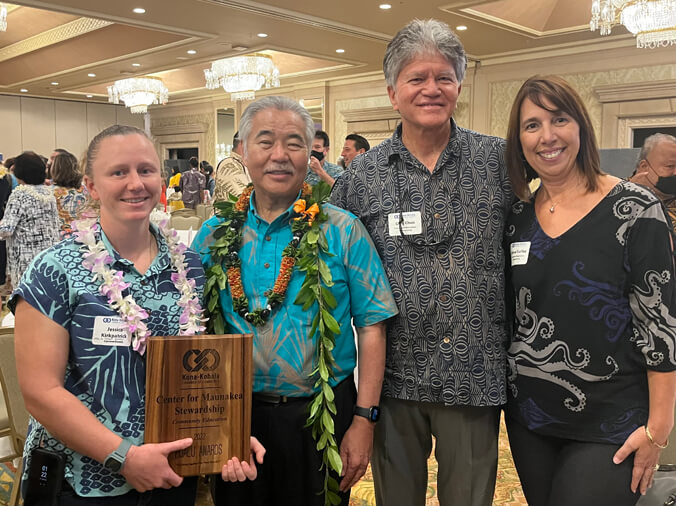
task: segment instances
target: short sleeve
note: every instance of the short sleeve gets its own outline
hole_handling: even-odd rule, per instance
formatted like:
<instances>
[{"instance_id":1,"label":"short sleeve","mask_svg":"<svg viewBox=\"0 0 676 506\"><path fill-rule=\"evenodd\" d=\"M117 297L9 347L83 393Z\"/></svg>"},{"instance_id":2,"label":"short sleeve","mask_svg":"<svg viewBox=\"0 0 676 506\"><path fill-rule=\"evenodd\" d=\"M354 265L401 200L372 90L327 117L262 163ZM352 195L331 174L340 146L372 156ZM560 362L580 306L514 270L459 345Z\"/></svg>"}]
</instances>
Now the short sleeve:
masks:
<instances>
[{"instance_id":1,"label":"short sleeve","mask_svg":"<svg viewBox=\"0 0 676 506\"><path fill-rule=\"evenodd\" d=\"M350 176L351 172L349 169L342 173L340 177L336 179L332 188L330 196L331 203L337 207L344 209L348 209L348 201L347 197L351 178Z\"/></svg>"},{"instance_id":2,"label":"short sleeve","mask_svg":"<svg viewBox=\"0 0 676 506\"><path fill-rule=\"evenodd\" d=\"M351 313L356 327L363 327L375 324L396 315L398 311L392 292L381 261L376 249L364 226L358 219L354 218L345 232L348 239L348 244L345 253L344 264L346 265L350 296Z\"/></svg>"},{"instance_id":3,"label":"short sleeve","mask_svg":"<svg viewBox=\"0 0 676 506\"><path fill-rule=\"evenodd\" d=\"M70 292L67 271L58 256L58 250L50 248L37 256L31 263L22 277L19 285L12 294L8 306L14 312L19 297L24 299L27 303L58 324L67 329L71 326L72 312L69 297Z\"/></svg>"},{"instance_id":4,"label":"short sleeve","mask_svg":"<svg viewBox=\"0 0 676 506\"><path fill-rule=\"evenodd\" d=\"M634 329L633 343L642 354L649 369L666 372L676 370L676 286L673 256L673 247L669 223L659 201L655 201L638 215L627 234L627 265L629 272L629 299Z\"/></svg>"},{"instance_id":5,"label":"short sleeve","mask_svg":"<svg viewBox=\"0 0 676 506\"><path fill-rule=\"evenodd\" d=\"M211 256L209 248L212 242L212 233L222 220L221 218L214 216L202 224L191 245L191 249L195 251L200 257L202 264L206 271L211 265Z\"/></svg>"}]
</instances>

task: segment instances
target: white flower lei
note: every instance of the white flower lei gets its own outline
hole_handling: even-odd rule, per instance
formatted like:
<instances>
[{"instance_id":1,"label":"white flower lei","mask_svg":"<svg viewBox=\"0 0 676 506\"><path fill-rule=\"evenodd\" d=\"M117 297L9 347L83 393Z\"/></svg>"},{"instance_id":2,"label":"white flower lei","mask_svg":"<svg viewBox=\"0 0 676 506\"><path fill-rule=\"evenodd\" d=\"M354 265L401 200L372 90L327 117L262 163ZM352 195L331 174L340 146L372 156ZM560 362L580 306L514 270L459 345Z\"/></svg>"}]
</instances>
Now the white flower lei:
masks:
<instances>
[{"instance_id":1,"label":"white flower lei","mask_svg":"<svg viewBox=\"0 0 676 506\"><path fill-rule=\"evenodd\" d=\"M143 356L146 346L146 338L152 334L144 321L148 318L148 314L142 307L138 306L131 295L123 296L122 292L131 285L123 281L123 271L113 271L109 266L114 260L108 253L102 240L96 238L101 229L96 217L72 221L75 241L84 245L80 248L83 253L83 265L94 274L93 281L102 280L99 292L107 297L110 308L118 312L131 336L133 349ZM193 335L204 331L202 311L195 288L195 281L187 277L187 266L184 253L188 247L179 242L177 230L167 228L168 219L162 215L156 223L167 242L173 270L171 279L181 296L177 304L184 309L179 318L179 335Z\"/></svg>"},{"instance_id":2,"label":"white flower lei","mask_svg":"<svg viewBox=\"0 0 676 506\"><path fill-rule=\"evenodd\" d=\"M21 184L14 189L14 191L27 193L35 199L44 203L48 203L52 201L56 202L55 198L51 190L47 193L42 193L36 190L35 185L25 184Z\"/></svg>"}]
</instances>

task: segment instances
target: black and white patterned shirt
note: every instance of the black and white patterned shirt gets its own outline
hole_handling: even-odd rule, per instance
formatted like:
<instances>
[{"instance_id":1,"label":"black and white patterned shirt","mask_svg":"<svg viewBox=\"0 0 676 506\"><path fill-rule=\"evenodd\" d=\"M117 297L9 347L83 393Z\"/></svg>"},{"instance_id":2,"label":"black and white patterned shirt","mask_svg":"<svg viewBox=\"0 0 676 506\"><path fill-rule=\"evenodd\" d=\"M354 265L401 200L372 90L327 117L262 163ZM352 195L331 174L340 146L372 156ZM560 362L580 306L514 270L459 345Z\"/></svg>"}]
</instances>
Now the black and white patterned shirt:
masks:
<instances>
[{"instance_id":1,"label":"black and white patterned shirt","mask_svg":"<svg viewBox=\"0 0 676 506\"><path fill-rule=\"evenodd\" d=\"M386 366L383 395L394 398L454 405L495 406L506 402L506 379L503 227L513 194L504 167L504 140L460 128L451 120L452 135L433 172L413 157L401 141L401 124L392 137L354 160L333 187L332 202L356 214L366 226L383 261L400 314L388 321ZM393 213L418 213L422 233L402 236Z\"/></svg>"},{"instance_id":2,"label":"black and white patterned shirt","mask_svg":"<svg viewBox=\"0 0 676 506\"><path fill-rule=\"evenodd\" d=\"M8 200L4 216L0 224L0 238L7 238L7 250L8 270L13 285L17 286L22 275L32 260L42 251L48 248L60 240L60 226L56 202L52 189L44 185L21 184L14 189Z\"/></svg>"}]
</instances>

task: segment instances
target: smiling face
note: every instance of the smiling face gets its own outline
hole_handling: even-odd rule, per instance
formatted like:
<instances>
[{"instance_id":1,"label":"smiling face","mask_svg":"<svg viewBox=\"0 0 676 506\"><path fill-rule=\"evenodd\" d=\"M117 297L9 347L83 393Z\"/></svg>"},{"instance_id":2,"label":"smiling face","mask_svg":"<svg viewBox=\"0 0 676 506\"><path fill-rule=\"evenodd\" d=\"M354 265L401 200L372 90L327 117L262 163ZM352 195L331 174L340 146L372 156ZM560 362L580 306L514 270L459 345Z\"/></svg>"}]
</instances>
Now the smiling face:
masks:
<instances>
[{"instance_id":1,"label":"smiling face","mask_svg":"<svg viewBox=\"0 0 676 506\"><path fill-rule=\"evenodd\" d=\"M403 67L396 80L396 84L394 88L388 86L388 94L394 109L400 112L404 129L433 130L443 127L448 123L454 111L461 88L454 69L450 62L437 52L430 55L422 55L414 59Z\"/></svg>"},{"instance_id":2,"label":"smiling face","mask_svg":"<svg viewBox=\"0 0 676 506\"><path fill-rule=\"evenodd\" d=\"M162 181L159 158L151 141L139 134L115 135L103 139L100 143L91 166L91 174L85 175L85 183L92 198L100 202L102 220L109 222L116 221L121 223L139 220L147 220L152 210L158 202L161 194Z\"/></svg>"},{"instance_id":3,"label":"smiling face","mask_svg":"<svg viewBox=\"0 0 676 506\"><path fill-rule=\"evenodd\" d=\"M345 141L341 154L343 158L346 167L349 166L354 157L361 153L365 153L365 149L357 150L355 144L356 144L354 140L349 139Z\"/></svg>"},{"instance_id":4,"label":"smiling face","mask_svg":"<svg viewBox=\"0 0 676 506\"><path fill-rule=\"evenodd\" d=\"M574 171L578 170L576 158L580 148L580 131L579 124L568 114L562 111L556 111L554 106L545 98L542 102L547 109L543 108L526 98L521 105L520 110L519 136L523 153L527 161L540 177L545 179L550 178L575 177Z\"/></svg>"},{"instance_id":5,"label":"smiling face","mask_svg":"<svg viewBox=\"0 0 676 506\"><path fill-rule=\"evenodd\" d=\"M286 202L287 208L295 199L302 186L306 174L309 152L305 139L305 125L301 117L292 111L269 108L259 112L252 118L250 134L246 140L246 146L244 161L253 182L258 203L261 199L267 202Z\"/></svg>"}]
</instances>

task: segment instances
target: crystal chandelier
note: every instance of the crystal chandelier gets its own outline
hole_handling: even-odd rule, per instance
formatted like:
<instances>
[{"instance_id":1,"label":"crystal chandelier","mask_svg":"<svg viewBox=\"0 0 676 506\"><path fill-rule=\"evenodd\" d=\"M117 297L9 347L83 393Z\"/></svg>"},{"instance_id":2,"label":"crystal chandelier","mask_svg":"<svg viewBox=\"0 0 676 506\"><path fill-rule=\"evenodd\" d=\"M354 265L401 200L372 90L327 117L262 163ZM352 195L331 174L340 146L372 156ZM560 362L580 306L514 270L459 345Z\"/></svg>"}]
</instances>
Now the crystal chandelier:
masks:
<instances>
[{"instance_id":1,"label":"crystal chandelier","mask_svg":"<svg viewBox=\"0 0 676 506\"><path fill-rule=\"evenodd\" d=\"M109 102L117 104L122 100L126 107L130 108L132 113L146 113L149 105L156 104L165 104L168 99L168 90L161 79L152 77L135 77L116 81L113 85L108 87Z\"/></svg>"},{"instance_id":2,"label":"crystal chandelier","mask_svg":"<svg viewBox=\"0 0 676 506\"><path fill-rule=\"evenodd\" d=\"M592 0L590 28L593 32L599 28L601 35L608 35L615 24L622 23L636 38L636 44L638 48L650 48L665 47L676 43L676 0Z\"/></svg>"},{"instance_id":3,"label":"crystal chandelier","mask_svg":"<svg viewBox=\"0 0 676 506\"><path fill-rule=\"evenodd\" d=\"M211 69L205 69L206 87L211 90L222 86L225 91L231 93L232 100L251 100L255 98L255 92L263 87L268 88L280 86L279 79L279 72L269 55L258 54L240 56L218 60L212 63Z\"/></svg>"},{"instance_id":4,"label":"crystal chandelier","mask_svg":"<svg viewBox=\"0 0 676 506\"><path fill-rule=\"evenodd\" d=\"M0 31L6 31L7 27L7 8L5 4L4 3L0 3Z\"/></svg>"}]
</instances>

